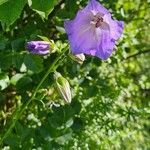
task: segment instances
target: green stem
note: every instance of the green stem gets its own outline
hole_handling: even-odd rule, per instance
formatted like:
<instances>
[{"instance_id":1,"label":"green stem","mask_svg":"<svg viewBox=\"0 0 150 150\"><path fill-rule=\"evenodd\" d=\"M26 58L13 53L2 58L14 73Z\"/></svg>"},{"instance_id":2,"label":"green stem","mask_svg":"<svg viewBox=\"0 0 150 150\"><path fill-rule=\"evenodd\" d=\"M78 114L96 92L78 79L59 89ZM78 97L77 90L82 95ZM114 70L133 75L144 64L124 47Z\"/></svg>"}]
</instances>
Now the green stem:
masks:
<instances>
[{"instance_id":1,"label":"green stem","mask_svg":"<svg viewBox=\"0 0 150 150\"><path fill-rule=\"evenodd\" d=\"M7 136L8 138L8 136L14 127L16 123L19 119L24 111L25 111L26 107L30 104L33 99L35 99L36 94L43 83L50 73L55 71L56 67L55 69L55 66L61 58L65 52L66 52L68 48L66 47L66 48L62 50L64 50L61 55L59 55L51 65L50 67L40 82L37 86L34 92L29 100L23 105L22 106L22 107L19 112L15 113L13 119L12 117L13 122L12 123L8 129L4 134L0 140L0 144L1 146L3 141Z\"/></svg>"}]
</instances>

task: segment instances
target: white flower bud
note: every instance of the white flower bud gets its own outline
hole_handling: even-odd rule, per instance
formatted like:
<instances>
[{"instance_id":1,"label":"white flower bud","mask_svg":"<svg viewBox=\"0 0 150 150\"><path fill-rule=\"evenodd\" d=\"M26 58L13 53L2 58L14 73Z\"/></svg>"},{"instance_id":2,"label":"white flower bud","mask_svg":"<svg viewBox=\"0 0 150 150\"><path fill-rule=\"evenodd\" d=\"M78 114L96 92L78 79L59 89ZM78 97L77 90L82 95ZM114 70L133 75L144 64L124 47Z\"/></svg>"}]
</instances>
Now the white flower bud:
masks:
<instances>
[{"instance_id":1,"label":"white flower bud","mask_svg":"<svg viewBox=\"0 0 150 150\"><path fill-rule=\"evenodd\" d=\"M85 56L82 52L81 54L73 55L72 54L71 58L76 61L80 64L82 64L83 63L85 59Z\"/></svg>"},{"instance_id":2,"label":"white flower bud","mask_svg":"<svg viewBox=\"0 0 150 150\"><path fill-rule=\"evenodd\" d=\"M60 73L56 72L55 71L54 76L56 82L56 86L59 93L62 98L63 99L64 99L66 103L71 103L71 98L72 100L71 95L70 84L69 83Z\"/></svg>"}]
</instances>

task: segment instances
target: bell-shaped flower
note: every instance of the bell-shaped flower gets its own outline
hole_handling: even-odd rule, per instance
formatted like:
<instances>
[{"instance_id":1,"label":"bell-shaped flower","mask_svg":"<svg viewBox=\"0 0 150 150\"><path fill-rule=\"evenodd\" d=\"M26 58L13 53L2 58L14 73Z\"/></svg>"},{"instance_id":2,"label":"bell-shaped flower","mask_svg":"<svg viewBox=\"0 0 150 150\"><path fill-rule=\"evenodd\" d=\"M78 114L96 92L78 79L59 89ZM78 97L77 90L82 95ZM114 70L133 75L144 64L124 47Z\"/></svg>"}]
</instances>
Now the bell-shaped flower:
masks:
<instances>
[{"instance_id":1,"label":"bell-shaped flower","mask_svg":"<svg viewBox=\"0 0 150 150\"><path fill-rule=\"evenodd\" d=\"M50 43L45 41L29 41L31 42L27 42L27 48L29 51L30 52L34 54L45 55L49 53L50 53Z\"/></svg>"},{"instance_id":2,"label":"bell-shaped flower","mask_svg":"<svg viewBox=\"0 0 150 150\"><path fill-rule=\"evenodd\" d=\"M112 53L115 45L115 41L119 39L122 34L124 26L124 25L123 21L121 21L113 20L109 11L98 2L95 0L90 0L87 6L83 9L78 11L78 12L74 20L69 21L65 21L65 24L64 24L66 32L67 32L69 41L71 48L73 54L80 54L82 53L94 56L96 56L104 60L106 60Z\"/></svg>"}]
</instances>

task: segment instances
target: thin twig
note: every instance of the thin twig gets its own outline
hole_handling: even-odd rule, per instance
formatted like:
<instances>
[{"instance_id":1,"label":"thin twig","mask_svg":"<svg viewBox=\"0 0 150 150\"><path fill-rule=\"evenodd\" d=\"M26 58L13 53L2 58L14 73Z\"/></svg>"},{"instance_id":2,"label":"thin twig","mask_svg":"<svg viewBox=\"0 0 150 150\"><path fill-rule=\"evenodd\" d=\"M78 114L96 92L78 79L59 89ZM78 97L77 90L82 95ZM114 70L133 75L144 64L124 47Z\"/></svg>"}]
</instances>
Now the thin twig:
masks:
<instances>
[{"instance_id":1,"label":"thin twig","mask_svg":"<svg viewBox=\"0 0 150 150\"><path fill-rule=\"evenodd\" d=\"M124 60L136 57L139 55L143 54L150 53L150 50L143 50L145 51L141 51L129 56L126 58Z\"/></svg>"}]
</instances>

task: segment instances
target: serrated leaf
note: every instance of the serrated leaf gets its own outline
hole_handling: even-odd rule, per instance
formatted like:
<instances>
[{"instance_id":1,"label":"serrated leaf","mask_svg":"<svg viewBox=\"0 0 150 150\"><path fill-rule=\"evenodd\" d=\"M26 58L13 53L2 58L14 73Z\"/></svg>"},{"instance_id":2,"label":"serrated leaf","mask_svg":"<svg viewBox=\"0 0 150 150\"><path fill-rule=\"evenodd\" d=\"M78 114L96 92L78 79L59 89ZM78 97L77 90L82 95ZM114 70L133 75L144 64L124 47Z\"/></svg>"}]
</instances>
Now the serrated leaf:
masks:
<instances>
[{"instance_id":1,"label":"serrated leaf","mask_svg":"<svg viewBox=\"0 0 150 150\"><path fill-rule=\"evenodd\" d=\"M24 58L24 63L27 68L27 70L32 72L35 73L40 73L43 69L43 62L41 58L39 56L27 54Z\"/></svg>"},{"instance_id":2,"label":"serrated leaf","mask_svg":"<svg viewBox=\"0 0 150 150\"><path fill-rule=\"evenodd\" d=\"M47 18L50 13L53 9L54 8L55 0L32 0L32 6L31 4L32 9L33 9L39 13L42 17ZM44 12L45 15L43 15Z\"/></svg>"},{"instance_id":3,"label":"serrated leaf","mask_svg":"<svg viewBox=\"0 0 150 150\"><path fill-rule=\"evenodd\" d=\"M7 27L8 27L15 22L17 18L19 18L20 15L22 10L26 3L26 0L10 0L6 2L1 5L0 6L0 21L2 21L2 23L5 23Z\"/></svg>"}]
</instances>

